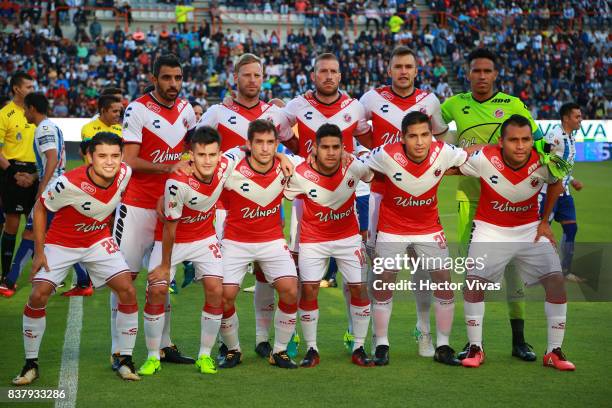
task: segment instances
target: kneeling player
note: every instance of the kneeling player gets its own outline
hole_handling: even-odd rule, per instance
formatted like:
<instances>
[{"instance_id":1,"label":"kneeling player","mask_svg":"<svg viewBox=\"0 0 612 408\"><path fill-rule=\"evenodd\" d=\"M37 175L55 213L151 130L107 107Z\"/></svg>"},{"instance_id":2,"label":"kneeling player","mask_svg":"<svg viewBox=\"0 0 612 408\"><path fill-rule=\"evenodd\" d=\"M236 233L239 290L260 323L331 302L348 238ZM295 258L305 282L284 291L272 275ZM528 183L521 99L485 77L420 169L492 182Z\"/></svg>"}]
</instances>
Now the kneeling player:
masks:
<instances>
[{"instance_id":1,"label":"kneeling player","mask_svg":"<svg viewBox=\"0 0 612 408\"><path fill-rule=\"evenodd\" d=\"M221 252L213 224L215 208L233 163L225 157L221 157L220 144L220 137L215 129L205 126L197 129L190 139L192 161L190 175L176 174L171 175L166 182L164 193L164 214L167 220L163 225L159 221L156 230L156 238L149 265L147 300L144 310L144 327L149 358L137 372L142 375L151 375L160 370L160 345L164 323L165 302L170 282L174 277L176 266L185 261L191 261L195 268L195 280L202 280L205 296L205 303L202 310L201 325L201 341L199 357L195 364L201 373L215 374L217 370L210 354L220 327L222 314L222 281L223 277Z\"/></svg>"},{"instance_id":2,"label":"kneeling player","mask_svg":"<svg viewBox=\"0 0 612 408\"><path fill-rule=\"evenodd\" d=\"M368 358L364 348L370 317L370 304L367 294L365 270L367 265L355 213L355 191L359 180L369 182L374 174L361 162L353 158L349 159L346 165L342 167L342 156L343 152L342 133L339 127L333 124L325 124L318 129L314 146L314 162L311 166L305 162L296 167L295 173L285 191L285 196L291 200L299 197L303 199L303 213L300 229L299 261L300 281L302 285L301 298L299 304L299 314L304 337L308 348L307 354L301 363L301 367L313 367L319 364L319 356L317 344L317 327L319 311L317 300L320 282L325 273L330 257L335 258L345 282L349 285L351 297L350 310L354 338L352 362L361 366L373 366L372 361Z\"/></svg>"},{"instance_id":3,"label":"kneeling player","mask_svg":"<svg viewBox=\"0 0 612 408\"><path fill-rule=\"evenodd\" d=\"M112 236L108 225L110 216L114 211L131 177L131 169L122 162L122 140L113 134L104 132L95 135L88 147L87 156L91 165L79 167L59 177L55 183L50 184L35 206L34 219L35 254L32 266L32 275L33 288L23 314L23 331L26 362L20 374L12 382L16 385L29 384L38 377L38 354L46 323L45 310L49 297L65 278L70 267L77 262L82 262L89 272L94 286L98 288L107 285L115 292L119 300L116 327L118 335L119 366L117 373L125 380L139 380L132 361L132 354L138 329L138 311L136 294L128 268ZM57 212L46 235L47 211Z\"/></svg>"},{"instance_id":4,"label":"kneeling player","mask_svg":"<svg viewBox=\"0 0 612 408\"><path fill-rule=\"evenodd\" d=\"M399 142L377 147L364 161L373 170L384 175L384 195L381 203L375 251L378 259L401 258L409 252L413 257L427 262L415 271L427 273L435 283L443 284L434 292L436 320L436 339L437 347L428 357L433 356L435 361L451 365L460 365L449 344L449 340L454 314L454 295L452 290L446 289L444 285L450 282L450 271L442 268L443 260L447 259L449 254L437 207L437 189L446 170L463 164L467 157L466 151L440 141L433 141L431 121L427 115L416 110L407 114L402 121L402 135ZM374 362L378 365L389 364L389 351L388 328L391 314L393 293L386 284L395 282L399 266L371 275L372 307L376 349Z\"/></svg>"},{"instance_id":5,"label":"kneeling player","mask_svg":"<svg viewBox=\"0 0 612 408\"><path fill-rule=\"evenodd\" d=\"M477 367L484 363L485 355L482 346L482 327L485 309L484 290L488 284L500 283L506 265L513 260L526 284L542 283L546 294L545 310L548 324L548 347L543 360L544 365L563 370L574 370L575 366L565 358L561 348L565 330L567 305L565 288L559 257L551 243L555 240L547 220L563 187L560 181L556 181L548 169L540 164L539 157L533 146L533 139L529 120L519 115L513 115L502 124L499 146L489 145L471 155L467 162L459 168L462 174L480 178L481 193L475 217L468 257L475 260L484 259L483 268L470 268L466 278L465 303L464 307L468 338L470 344L467 357L461 361L464 367ZM543 183L549 184L542 220L539 220L537 197Z\"/></svg>"}]
</instances>

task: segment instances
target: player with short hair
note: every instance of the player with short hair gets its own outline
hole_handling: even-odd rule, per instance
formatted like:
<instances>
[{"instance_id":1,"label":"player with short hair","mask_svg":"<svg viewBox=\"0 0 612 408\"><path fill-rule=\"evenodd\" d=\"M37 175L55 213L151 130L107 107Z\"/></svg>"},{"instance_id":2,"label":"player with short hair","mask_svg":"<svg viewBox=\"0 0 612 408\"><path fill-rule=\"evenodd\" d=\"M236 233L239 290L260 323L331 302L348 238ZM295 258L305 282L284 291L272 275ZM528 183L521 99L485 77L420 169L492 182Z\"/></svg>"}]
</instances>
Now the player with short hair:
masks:
<instances>
[{"instance_id":1,"label":"player with short hair","mask_svg":"<svg viewBox=\"0 0 612 408\"><path fill-rule=\"evenodd\" d=\"M441 106L443 118L447 122L455 121L457 129L457 145L464 148L473 145L494 144L498 142L502 123L513 114L522 115L530 121L535 140L541 139L542 135L526 106L519 98L497 91L496 80L498 75L497 56L489 49L479 48L469 54L467 79L470 83L470 91L451 96ZM536 355L524 337L524 326L525 308L523 283L512 266L504 276L507 288L509 315L512 332L512 355L526 361L536 361ZM478 181L469 177L460 177L456 197L458 204L458 238L464 252L466 250L480 193ZM458 355L463 358L467 350Z\"/></svg>"},{"instance_id":2,"label":"player with short hair","mask_svg":"<svg viewBox=\"0 0 612 408\"><path fill-rule=\"evenodd\" d=\"M81 130L81 154L84 159L85 157L87 148L86 147L87 142L98 132L110 132L121 136L122 129L121 124L121 118L123 111L123 105L121 99L112 94L103 94L98 99L98 110L99 114L96 119L94 119L83 126Z\"/></svg>"},{"instance_id":3,"label":"player with short hair","mask_svg":"<svg viewBox=\"0 0 612 408\"><path fill-rule=\"evenodd\" d=\"M571 194L570 185L577 191L581 190L584 185L570 174L562 179L564 189L556 203L552 213L552 219L560 223L563 231L561 243L561 259L562 271L567 281L579 283L584 282L584 279L572 273L571 268L573 258L575 238L578 228L576 218L576 212L573 198ZM560 125L555 127L544 136L545 140L551 147L551 153L557 154L573 166L576 152L575 141L575 132L580 129L582 119L581 106L572 101L561 106L559 113L561 121ZM545 184L540 192L539 200L541 204L539 211L543 211L543 204L546 198L547 187Z\"/></svg>"},{"instance_id":4,"label":"player with short hair","mask_svg":"<svg viewBox=\"0 0 612 408\"><path fill-rule=\"evenodd\" d=\"M554 248L554 238L548 220L556 201L563 189L561 181L555 179L547 167L541 164L539 155L533 147L532 125L529 119L520 115L513 115L501 124L499 144L486 146L469 157L468 161L459 168L461 174L478 178L481 192L469 247L468 259L481 260L482 267L473 266L467 270L464 308L469 344L468 355L461 361L464 367L477 367L484 363L485 357L482 341L482 329L485 307L483 286L494 288L501 281L506 265L513 260L526 285L543 284L546 296L545 305L548 327L548 346L543 360L544 366L573 371L576 367L566 359L561 347L565 331L567 307L566 293L559 257ZM538 195L543 183L549 184L547 197L543 207L543 217L540 221L538 207Z\"/></svg>"},{"instance_id":5,"label":"player with short hair","mask_svg":"<svg viewBox=\"0 0 612 408\"><path fill-rule=\"evenodd\" d=\"M224 235L222 242L223 266L223 290L224 308L220 331L221 337L228 350L218 366L222 368L231 368L240 363L242 353L240 347L238 335L238 319L234 303L249 264L254 261L259 264L267 282L271 282L278 294L279 299L274 318L275 335L274 344L269 356L270 364L283 368L298 368L287 354L286 349L295 328L297 309L297 276L295 266L283 235L279 213L286 179L283 175L280 162L274 157L278 146L278 132L275 125L270 121L258 119L250 123L248 130L248 146L251 154L238 156L238 162L225 184L225 191L223 195L223 205L227 212Z\"/></svg>"},{"instance_id":6,"label":"player with short hair","mask_svg":"<svg viewBox=\"0 0 612 408\"><path fill-rule=\"evenodd\" d=\"M400 142L387 144L374 149L364 161L370 168L384 176L384 194L380 206L375 252L377 258L386 259L400 257L408 253L412 258L421 258L428 262L418 267L429 273L431 281L443 284L451 282L450 271L443 266L449 255L443 228L440 222L437 203L437 191L440 181L447 170L465 163L467 154L464 150L443 142L433 140L431 120L428 115L419 111L412 111L405 115L402 121ZM376 351L374 361L376 365L387 365L389 361L389 348L388 329L392 309L393 293L385 284L396 282L399 265L394 265L376 276L373 272L370 277L370 286ZM433 291L436 317L436 347L433 357L435 361L451 365L459 364L449 343L449 339L454 315L454 291L442 287Z\"/></svg>"},{"instance_id":7,"label":"player with short hair","mask_svg":"<svg viewBox=\"0 0 612 408\"><path fill-rule=\"evenodd\" d=\"M368 167L354 157L347 160L346 164L342 163L344 149L342 132L336 124L324 124L317 131L313 148L314 161L312 165L305 162L298 165L284 192L285 197L292 200L298 197L303 198L303 214L300 226L299 276L301 285L301 295L299 303L299 316L302 330L307 349L306 355L300 365L302 367L314 367L319 364L320 358L317 345L317 327L319 318L318 295L320 282L324 275L331 257L335 258L346 283L350 289L350 313L354 336L354 344L352 350L352 363L362 366L373 366L372 361L368 357L364 349L370 318L370 302L367 295L366 276L367 264L355 212L355 191L360 180L369 182L374 175Z\"/></svg>"},{"instance_id":8,"label":"player with short hair","mask_svg":"<svg viewBox=\"0 0 612 408\"><path fill-rule=\"evenodd\" d=\"M409 47L400 45L394 48L391 53L387 69L387 74L391 80L391 85L382 86L366 92L360 99L366 113L366 118L372 121L372 148L398 142L401 138L402 120L408 112L421 111L431 118L432 131L434 138L444 139L448 130L448 126L442 117L439 100L435 94L416 88L415 83L418 73L418 64L415 52ZM432 294L430 290L421 290L420 288L414 291L417 316L414 334L417 342L419 355L426 357L432 357L435 353L430 332L430 310ZM366 247L371 258L373 260L380 206L383 197L384 185L383 181L375 178L371 184L371 190L368 215L369 219ZM420 270L415 277L420 281L429 279L429 272Z\"/></svg>"},{"instance_id":9,"label":"player with short hair","mask_svg":"<svg viewBox=\"0 0 612 408\"><path fill-rule=\"evenodd\" d=\"M166 54L158 57L153 66L152 79L155 87L153 91L142 96L131 102L125 110L122 135L125 142L125 161L133 170L133 176L115 216L114 235L134 278L141 268L145 256L149 254L154 244L154 234L157 222L156 206L158 198L163 195L164 186L168 176L189 165L187 160L181 160L183 153L186 136L195 126L195 115L189 102L178 98L182 86L183 72L179 59L174 54ZM161 345L161 361L185 364L192 364L196 361L182 355L170 339L171 315L169 297L167 296L163 331ZM111 293L111 320L115 317L117 300ZM113 336L112 354L116 353L116 337Z\"/></svg>"},{"instance_id":10,"label":"player with short hair","mask_svg":"<svg viewBox=\"0 0 612 408\"><path fill-rule=\"evenodd\" d=\"M191 104L194 110L194 113L196 117L196 122L199 122L204 112L204 110L201 104L197 102L191 102Z\"/></svg>"},{"instance_id":11,"label":"player with short hair","mask_svg":"<svg viewBox=\"0 0 612 408\"><path fill-rule=\"evenodd\" d=\"M88 147L89 165L79 167L60 176L48 186L36 204L34 210L34 228L35 250L31 273L33 287L23 313L23 334L26 362L21 372L13 381L14 385L28 385L39 376L38 355L46 324L46 307L49 298L68 273L70 266L81 261L87 268L96 287L108 286L117 294L119 301L116 323L118 336L118 375L125 380L139 380L132 363L132 354L138 329L138 311L136 293L126 264L117 245L112 237L108 222L130 180L132 169L121 161L123 143L115 134L101 132L94 137ZM47 211L55 212L54 220L47 232Z\"/></svg>"}]
</instances>

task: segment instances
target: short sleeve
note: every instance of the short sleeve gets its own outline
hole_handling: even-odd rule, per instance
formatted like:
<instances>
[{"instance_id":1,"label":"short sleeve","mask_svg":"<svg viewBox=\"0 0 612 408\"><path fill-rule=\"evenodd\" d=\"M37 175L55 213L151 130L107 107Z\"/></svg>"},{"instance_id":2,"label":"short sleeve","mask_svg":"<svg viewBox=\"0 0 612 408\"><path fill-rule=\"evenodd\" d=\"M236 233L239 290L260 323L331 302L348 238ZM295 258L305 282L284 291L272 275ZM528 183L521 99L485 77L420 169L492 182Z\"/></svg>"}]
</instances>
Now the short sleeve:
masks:
<instances>
[{"instance_id":1,"label":"short sleeve","mask_svg":"<svg viewBox=\"0 0 612 408\"><path fill-rule=\"evenodd\" d=\"M438 97L431 93L432 97L432 101L431 110L432 108L431 120L433 135L438 136L444 134L448 130L448 126L446 122L442 116L440 103Z\"/></svg>"},{"instance_id":2,"label":"short sleeve","mask_svg":"<svg viewBox=\"0 0 612 408\"><path fill-rule=\"evenodd\" d=\"M514 104L515 102L516 109L514 113L523 116L528 119L531 125L532 133L535 140L542 139L543 135L534 119L533 118L530 111L527 107L520 99L516 98Z\"/></svg>"},{"instance_id":3,"label":"short sleeve","mask_svg":"<svg viewBox=\"0 0 612 408\"><path fill-rule=\"evenodd\" d=\"M293 130L292 126L289 121L286 114L279 108L275 116L276 116L278 121L276 124L278 130L279 138L279 142L285 142L291 139L295 136Z\"/></svg>"},{"instance_id":4,"label":"short sleeve","mask_svg":"<svg viewBox=\"0 0 612 408\"><path fill-rule=\"evenodd\" d=\"M70 184L65 176L59 176L55 182L49 184L40 199L43 204L49 211L56 212L62 208L73 204L75 200L74 200Z\"/></svg>"},{"instance_id":5,"label":"short sleeve","mask_svg":"<svg viewBox=\"0 0 612 408\"><path fill-rule=\"evenodd\" d=\"M283 192L285 198L292 201L302 195L303 193L302 187L300 182L301 176L294 174L289 180L286 185Z\"/></svg>"},{"instance_id":6,"label":"short sleeve","mask_svg":"<svg viewBox=\"0 0 612 408\"><path fill-rule=\"evenodd\" d=\"M142 143L142 132L145 122L142 112L141 105L137 102L131 102L125 110L123 123L122 136L126 143Z\"/></svg>"},{"instance_id":7,"label":"short sleeve","mask_svg":"<svg viewBox=\"0 0 612 408\"><path fill-rule=\"evenodd\" d=\"M383 159L384 154L383 147L381 146L374 149L367 155L359 159L364 163L372 170L381 173L385 174L384 157Z\"/></svg>"},{"instance_id":8,"label":"short sleeve","mask_svg":"<svg viewBox=\"0 0 612 408\"><path fill-rule=\"evenodd\" d=\"M464 164L459 167L459 169L462 174L467 176L480 177L481 171L480 173L481 161L483 159L484 155L481 150L477 150L470 155L467 159Z\"/></svg>"},{"instance_id":9,"label":"short sleeve","mask_svg":"<svg viewBox=\"0 0 612 408\"><path fill-rule=\"evenodd\" d=\"M39 152L43 153L49 150L56 149L57 151L58 145L58 137L57 132L55 128L47 125L38 126L35 132L35 139L36 147Z\"/></svg>"},{"instance_id":10,"label":"short sleeve","mask_svg":"<svg viewBox=\"0 0 612 408\"><path fill-rule=\"evenodd\" d=\"M454 120L451 110L451 105L453 102L453 98L449 98L442 104L440 108L441 116L443 121L448 124Z\"/></svg>"},{"instance_id":11,"label":"short sleeve","mask_svg":"<svg viewBox=\"0 0 612 408\"><path fill-rule=\"evenodd\" d=\"M365 119L370 121L372 117L372 113L369 107L370 106L369 102L371 93L372 92L368 91L359 99L360 104L363 106Z\"/></svg>"},{"instance_id":12,"label":"short sleeve","mask_svg":"<svg viewBox=\"0 0 612 408\"><path fill-rule=\"evenodd\" d=\"M467 152L461 148L447 143L445 143L444 146L446 156L447 168L458 167L465 163L468 157Z\"/></svg>"},{"instance_id":13,"label":"short sleeve","mask_svg":"<svg viewBox=\"0 0 612 408\"><path fill-rule=\"evenodd\" d=\"M187 105L185 109L188 109L186 117L187 121L187 131L191 131L191 130L195 129L197 122L195 112L193 109L192 105L188 102Z\"/></svg>"},{"instance_id":14,"label":"short sleeve","mask_svg":"<svg viewBox=\"0 0 612 408\"><path fill-rule=\"evenodd\" d=\"M196 125L196 129L204 126L208 126L212 127L216 129L218 125L218 120L217 115L218 105L214 105L205 111Z\"/></svg>"},{"instance_id":15,"label":"short sleeve","mask_svg":"<svg viewBox=\"0 0 612 408\"><path fill-rule=\"evenodd\" d=\"M4 145L5 138L8 131L8 119L4 113L5 112L0 112L0 146Z\"/></svg>"},{"instance_id":16,"label":"short sleeve","mask_svg":"<svg viewBox=\"0 0 612 408\"><path fill-rule=\"evenodd\" d=\"M290 127L294 127L297 122L297 112L299 108L299 97L296 97L289 102L282 110L282 111L288 122Z\"/></svg>"},{"instance_id":17,"label":"short sleeve","mask_svg":"<svg viewBox=\"0 0 612 408\"><path fill-rule=\"evenodd\" d=\"M356 127L353 136L360 136L367 133L371 131L371 127L366 118L365 109L359 101L354 101L355 105L356 115L358 119Z\"/></svg>"},{"instance_id":18,"label":"short sleeve","mask_svg":"<svg viewBox=\"0 0 612 408\"><path fill-rule=\"evenodd\" d=\"M180 219L183 210L184 200L184 192L183 187L180 183L170 177L166 182L164 193L164 213L167 220L174 221Z\"/></svg>"}]
</instances>

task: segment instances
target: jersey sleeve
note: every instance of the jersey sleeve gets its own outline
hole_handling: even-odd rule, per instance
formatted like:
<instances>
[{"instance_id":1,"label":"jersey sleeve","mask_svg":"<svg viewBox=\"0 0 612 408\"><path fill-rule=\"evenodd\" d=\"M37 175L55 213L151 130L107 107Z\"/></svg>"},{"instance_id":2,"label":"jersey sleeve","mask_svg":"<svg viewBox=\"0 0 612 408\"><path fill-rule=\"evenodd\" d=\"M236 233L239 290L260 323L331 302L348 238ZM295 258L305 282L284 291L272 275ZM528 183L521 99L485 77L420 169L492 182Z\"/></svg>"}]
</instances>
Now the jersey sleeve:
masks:
<instances>
[{"instance_id":1,"label":"jersey sleeve","mask_svg":"<svg viewBox=\"0 0 612 408\"><path fill-rule=\"evenodd\" d=\"M358 119L356 127L353 136L360 136L367 133L371 131L371 127L367 120L364 106L358 101L354 101L355 105L356 114Z\"/></svg>"},{"instance_id":2,"label":"jersey sleeve","mask_svg":"<svg viewBox=\"0 0 612 408\"><path fill-rule=\"evenodd\" d=\"M432 131L434 136L438 136L445 133L448 129L447 122L443 118L441 111L441 107L438 97L431 93L432 97L432 104L431 106L432 110L431 121L432 127Z\"/></svg>"},{"instance_id":3,"label":"jersey sleeve","mask_svg":"<svg viewBox=\"0 0 612 408\"><path fill-rule=\"evenodd\" d=\"M208 126L212 127L216 129L218 125L218 117L217 112L219 106L215 105L205 111L196 125L196 129L203 126Z\"/></svg>"},{"instance_id":4,"label":"jersey sleeve","mask_svg":"<svg viewBox=\"0 0 612 408\"><path fill-rule=\"evenodd\" d=\"M296 167L305 161L306 160L302 157L298 155L295 155L291 153L284 153L287 157Z\"/></svg>"},{"instance_id":5,"label":"jersey sleeve","mask_svg":"<svg viewBox=\"0 0 612 408\"><path fill-rule=\"evenodd\" d=\"M283 191L285 198L292 201L303 194L302 186L300 181L302 177L297 174L293 174L295 175L291 176L285 187Z\"/></svg>"},{"instance_id":6,"label":"jersey sleeve","mask_svg":"<svg viewBox=\"0 0 612 408\"><path fill-rule=\"evenodd\" d=\"M351 164L352 170L355 174L358 179L362 181L367 183L371 182L374 176L374 172L370 168L370 167L360 160L355 157Z\"/></svg>"},{"instance_id":7,"label":"jersey sleeve","mask_svg":"<svg viewBox=\"0 0 612 408\"><path fill-rule=\"evenodd\" d=\"M442 103L440 108L441 116L443 121L448 124L454 120L452 112L452 105L454 102L454 97L453 99L452 97L447 99L444 103Z\"/></svg>"},{"instance_id":8,"label":"jersey sleeve","mask_svg":"<svg viewBox=\"0 0 612 408\"><path fill-rule=\"evenodd\" d=\"M385 154L382 146L373 149L368 155L358 159L364 163L372 170L380 173L384 173L385 171L383 155Z\"/></svg>"},{"instance_id":9,"label":"jersey sleeve","mask_svg":"<svg viewBox=\"0 0 612 408\"><path fill-rule=\"evenodd\" d=\"M291 139L295 136L293 130L292 126L288 119L286 114L279 108L277 116L278 120L277 127L278 128L279 140L281 142L285 142Z\"/></svg>"},{"instance_id":10,"label":"jersey sleeve","mask_svg":"<svg viewBox=\"0 0 612 408\"><path fill-rule=\"evenodd\" d=\"M164 213L167 220L172 221L180 219L183 210L185 194L184 193L184 189L182 184L171 178L169 178L166 182L164 193Z\"/></svg>"},{"instance_id":11,"label":"jersey sleeve","mask_svg":"<svg viewBox=\"0 0 612 408\"><path fill-rule=\"evenodd\" d=\"M84 141L90 139L90 138L88 135L88 123L81 128L81 140Z\"/></svg>"},{"instance_id":12,"label":"jersey sleeve","mask_svg":"<svg viewBox=\"0 0 612 408\"><path fill-rule=\"evenodd\" d=\"M187 114L187 130L188 132L194 130L196 126L197 122L195 112L191 104L187 102L187 105L185 109L188 109Z\"/></svg>"},{"instance_id":13,"label":"jersey sleeve","mask_svg":"<svg viewBox=\"0 0 612 408\"><path fill-rule=\"evenodd\" d=\"M37 127L35 134L35 141L37 149L42 153L46 152L46 151L58 148L58 137L56 129L47 125Z\"/></svg>"},{"instance_id":14,"label":"jersey sleeve","mask_svg":"<svg viewBox=\"0 0 612 408\"><path fill-rule=\"evenodd\" d=\"M75 202L69 182L65 176L59 176L55 182L49 184L40 199L43 204L49 211L56 212L62 208L70 205Z\"/></svg>"},{"instance_id":15,"label":"jersey sleeve","mask_svg":"<svg viewBox=\"0 0 612 408\"><path fill-rule=\"evenodd\" d=\"M8 128L8 120L4 112L0 112L0 146L3 146Z\"/></svg>"},{"instance_id":16,"label":"jersey sleeve","mask_svg":"<svg viewBox=\"0 0 612 408\"><path fill-rule=\"evenodd\" d=\"M467 159L464 164L459 167L460 172L464 175L469 176L476 177L480 177L481 172L480 170L481 166L481 162L484 157L482 150L477 150L470 155Z\"/></svg>"},{"instance_id":17,"label":"jersey sleeve","mask_svg":"<svg viewBox=\"0 0 612 408\"><path fill-rule=\"evenodd\" d=\"M298 97L293 99L282 109L282 113L283 113L290 127L294 127L297 122L297 112L299 109L299 105L300 103Z\"/></svg>"},{"instance_id":18,"label":"jersey sleeve","mask_svg":"<svg viewBox=\"0 0 612 408\"><path fill-rule=\"evenodd\" d=\"M122 137L126 143L135 143L142 144L142 131L145 121L141 107L143 107L137 102L133 102L128 105L124 114Z\"/></svg>"},{"instance_id":19,"label":"jersey sleeve","mask_svg":"<svg viewBox=\"0 0 612 408\"><path fill-rule=\"evenodd\" d=\"M365 119L367 120L371 120L372 116L372 112L369 106L371 105L369 103L371 92L366 92L359 100L360 104L363 106L364 110Z\"/></svg>"},{"instance_id":20,"label":"jersey sleeve","mask_svg":"<svg viewBox=\"0 0 612 408\"><path fill-rule=\"evenodd\" d=\"M465 163L468 157L467 152L461 148L447 143L445 143L444 147L446 158L447 168L458 167Z\"/></svg>"}]
</instances>

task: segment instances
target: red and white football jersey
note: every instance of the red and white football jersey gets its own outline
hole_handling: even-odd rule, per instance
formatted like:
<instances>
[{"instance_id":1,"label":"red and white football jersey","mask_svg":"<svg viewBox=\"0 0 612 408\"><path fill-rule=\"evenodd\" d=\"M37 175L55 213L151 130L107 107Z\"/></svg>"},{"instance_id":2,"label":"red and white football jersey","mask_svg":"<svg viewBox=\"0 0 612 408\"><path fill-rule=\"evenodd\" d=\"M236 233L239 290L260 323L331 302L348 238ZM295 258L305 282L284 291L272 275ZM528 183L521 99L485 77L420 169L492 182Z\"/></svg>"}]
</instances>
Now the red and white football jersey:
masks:
<instances>
[{"instance_id":1,"label":"red and white football jersey","mask_svg":"<svg viewBox=\"0 0 612 408\"><path fill-rule=\"evenodd\" d=\"M406 114L412 111L419 111L429 116L432 124L432 133L436 136L444 133L449 129L441 114L440 103L435 94L426 92L416 88L412 94L406 97L399 96L393 91L391 86L383 86L367 92L359 99L365 110L366 118L372 122L372 144L373 148L400 141L401 129L401 123ZM383 193L383 183L375 179L372 183L372 192Z\"/></svg>"},{"instance_id":2,"label":"red and white football jersey","mask_svg":"<svg viewBox=\"0 0 612 408\"><path fill-rule=\"evenodd\" d=\"M58 177L55 182L51 183L39 199L48 210L56 213L51 224L46 236L46 243L72 248L87 248L104 238L111 237L109 222L110 215L114 213L127 187L132 174L131 168L122 162L119 172L110 186L105 188L97 185L91 180L87 171L88 166L81 166Z\"/></svg>"},{"instance_id":3,"label":"red and white football jersey","mask_svg":"<svg viewBox=\"0 0 612 408\"><path fill-rule=\"evenodd\" d=\"M369 156L365 158L365 163L373 170L383 174L385 191L381 204L378 225L378 231L398 235L421 235L435 233L442 229L439 217L437 203L437 189L445 171L452 167L460 166L466 161L467 153L462 149L436 140L431 145L427 158L420 163L413 162L406 156L403 145L399 142L385 145L374 149Z\"/></svg>"},{"instance_id":4,"label":"red and white football jersey","mask_svg":"<svg viewBox=\"0 0 612 408\"><path fill-rule=\"evenodd\" d=\"M318 172L305 162L297 166L284 192L285 197L291 200L298 198L304 199L303 214L300 226L300 243L323 242L344 239L360 233L355 212L355 192L359 181L370 182L374 174L368 166L356 158L351 158L347 166L339 168L331 177Z\"/></svg>"},{"instance_id":5,"label":"red and white football jersey","mask_svg":"<svg viewBox=\"0 0 612 408\"><path fill-rule=\"evenodd\" d=\"M221 147L221 151L226 151L232 148L245 145L247 140L248 131L248 127L251 122L257 119L262 119L272 121L276 126L279 136L279 140L282 142L289 140L294 136L291 126L280 108L274 105L260 101L257 105L249 108L234 101L232 105L228 106L223 103L211 106L203 115L196 127L209 126L217 129L222 138Z\"/></svg>"},{"instance_id":6,"label":"red and white football jersey","mask_svg":"<svg viewBox=\"0 0 612 408\"><path fill-rule=\"evenodd\" d=\"M222 157L217 165L215 174L209 184L198 179L193 175L173 174L167 179L164 192L164 212L167 220L179 220L176 231L175 243L187 243L201 240L216 234L213 223L216 205L223 191L224 185L234 163L226 157ZM155 232L155 241L161 241L163 234L163 224L158 220Z\"/></svg>"},{"instance_id":7,"label":"red and white football jersey","mask_svg":"<svg viewBox=\"0 0 612 408\"><path fill-rule=\"evenodd\" d=\"M275 158L272 168L267 172L263 174L256 171L251 167L246 157L246 153L235 148L232 152L239 151L231 157L236 159L236 163L225 184L225 190L222 196L223 208L227 210L224 238L235 241L251 243L273 241L284 237L281 225L280 207L286 180L281 170L279 161Z\"/></svg>"},{"instance_id":8,"label":"red and white football jersey","mask_svg":"<svg viewBox=\"0 0 612 408\"><path fill-rule=\"evenodd\" d=\"M534 148L527 163L519 169L515 170L510 168L503 160L501 149L498 145L488 145L481 150L474 152L460 168L462 174L480 178L481 192L475 217L476 220L481 220L494 225L505 227L513 227L539 221L538 202L538 195L544 183L553 183L557 180L551 175L547 167L540 164L539 156Z\"/></svg>"},{"instance_id":9,"label":"red and white football jersey","mask_svg":"<svg viewBox=\"0 0 612 408\"><path fill-rule=\"evenodd\" d=\"M184 150L184 142L187 132L195 127L196 120L194 111L189 102L178 98L171 108L161 104L149 93L142 96L130 103L126 109L124 118L122 134L125 143L135 143L140 144L139 158L153 163L174 164L180 161ZM128 188L122 203L142 208L154 209L158 198L163 195L163 189L168 175L134 172L133 179Z\"/></svg>"},{"instance_id":10,"label":"red and white football jersey","mask_svg":"<svg viewBox=\"0 0 612 408\"><path fill-rule=\"evenodd\" d=\"M370 125L367 123L363 106L356 100L343 93L339 93L339 97L333 104L325 104L317 100L313 93L312 97L298 96L289 102L283 110L287 116L291 126L298 125L299 151L300 156L305 157L311 152L317 131L321 125L328 123L337 125L342 130L344 149L351 154L354 149L353 136L358 137L370 131Z\"/></svg>"}]
</instances>

